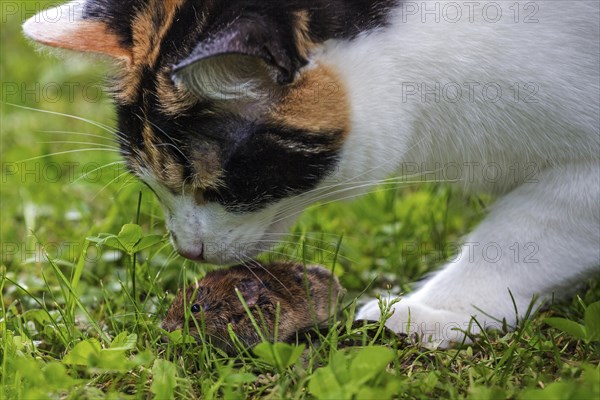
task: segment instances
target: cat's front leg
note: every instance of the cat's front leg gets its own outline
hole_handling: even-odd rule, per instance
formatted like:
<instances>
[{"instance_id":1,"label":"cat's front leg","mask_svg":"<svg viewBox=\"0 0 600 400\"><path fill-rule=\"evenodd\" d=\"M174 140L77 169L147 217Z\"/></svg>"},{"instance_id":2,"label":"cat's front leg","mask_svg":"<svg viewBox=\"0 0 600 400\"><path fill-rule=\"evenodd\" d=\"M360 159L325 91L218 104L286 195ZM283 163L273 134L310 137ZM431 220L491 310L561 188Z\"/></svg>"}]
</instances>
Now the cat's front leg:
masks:
<instances>
[{"instance_id":1,"label":"cat's front leg","mask_svg":"<svg viewBox=\"0 0 600 400\"><path fill-rule=\"evenodd\" d=\"M386 323L388 327L398 332L418 333L423 340L445 346L464 339L464 330L476 334L483 328L499 328L504 320L511 327L526 313L534 298L538 299L534 306L554 295L559 296L573 290L584 278L600 272L600 209L597 204L600 197L598 163L556 167L543 172L535 182L524 184L496 202L489 216L466 238L460 254L438 272L420 288L393 305L393 313ZM377 320L381 314L376 300L362 307L356 318Z\"/></svg>"}]
</instances>

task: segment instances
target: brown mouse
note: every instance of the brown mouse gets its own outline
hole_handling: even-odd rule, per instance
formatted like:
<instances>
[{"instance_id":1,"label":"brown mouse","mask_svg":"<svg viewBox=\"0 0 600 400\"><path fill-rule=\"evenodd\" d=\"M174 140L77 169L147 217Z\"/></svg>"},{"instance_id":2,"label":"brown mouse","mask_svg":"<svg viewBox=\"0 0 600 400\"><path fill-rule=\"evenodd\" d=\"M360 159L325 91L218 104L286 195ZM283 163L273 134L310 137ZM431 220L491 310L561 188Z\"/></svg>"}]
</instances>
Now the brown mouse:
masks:
<instances>
[{"instance_id":1,"label":"brown mouse","mask_svg":"<svg viewBox=\"0 0 600 400\"><path fill-rule=\"evenodd\" d=\"M280 308L277 340L284 341L292 339L297 331L324 324L335 311L343 291L337 279L326 268L317 265L305 266L299 263L276 263L265 265L258 262L252 262L227 269L214 271L209 273L195 285L188 287L184 298L182 289L177 294L162 324L164 330L172 331L183 328L186 314L185 306L189 309L188 331L200 341L198 327L205 327L206 336L215 345L230 353L235 353L235 348L231 342L228 330L228 323L246 348L262 342L260 336L257 332L236 293L235 288L240 292L259 326L264 330L266 324L265 337L272 341L274 337L274 330L278 302ZM265 320L263 325L260 312Z\"/></svg>"}]
</instances>

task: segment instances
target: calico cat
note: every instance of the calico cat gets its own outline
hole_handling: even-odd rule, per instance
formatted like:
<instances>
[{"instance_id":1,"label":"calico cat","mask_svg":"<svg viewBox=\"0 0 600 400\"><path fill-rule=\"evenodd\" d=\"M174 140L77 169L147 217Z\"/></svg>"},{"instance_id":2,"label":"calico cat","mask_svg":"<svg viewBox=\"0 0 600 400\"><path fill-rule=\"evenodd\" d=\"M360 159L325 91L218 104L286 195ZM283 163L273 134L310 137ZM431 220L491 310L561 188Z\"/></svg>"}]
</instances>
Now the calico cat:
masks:
<instances>
[{"instance_id":1,"label":"calico cat","mask_svg":"<svg viewBox=\"0 0 600 400\"><path fill-rule=\"evenodd\" d=\"M175 249L189 259L225 264L256 254L284 234L299 213L312 202L356 195L387 176L427 175L440 170L469 192L487 191L499 196L486 219L466 237L460 254L414 292L397 302L387 325L394 330L415 332L444 345L487 327L516 323L537 295L536 306L550 296L564 294L578 282L600 271L599 3L595 1L479 2L412 2L397 0L296 0L272 2L253 0L89 0L72 2L33 17L23 24L26 36L46 46L101 55L116 62L114 89L121 151L130 168L160 199ZM358 318L377 319L381 313L375 300L361 309Z\"/></svg>"}]
</instances>

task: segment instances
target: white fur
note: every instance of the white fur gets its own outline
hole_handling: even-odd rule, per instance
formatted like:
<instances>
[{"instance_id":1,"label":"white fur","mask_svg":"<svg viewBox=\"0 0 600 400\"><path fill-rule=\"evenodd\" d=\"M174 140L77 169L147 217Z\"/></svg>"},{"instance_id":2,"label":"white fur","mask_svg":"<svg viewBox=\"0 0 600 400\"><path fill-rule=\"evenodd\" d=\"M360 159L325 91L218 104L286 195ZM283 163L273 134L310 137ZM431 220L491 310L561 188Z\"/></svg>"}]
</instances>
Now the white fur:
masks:
<instances>
[{"instance_id":1,"label":"white fur","mask_svg":"<svg viewBox=\"0 0 600 400\"><path fill-rule=\"evenodd\" d=\"M598 2L541 1L536 24L514 23L512 19L491 24L482 18L460 23L427 23L398 14L392 28L373 33L353 43L331 43L322 55L322 62L336 65L347 82L352 96L353 130L345 146L338 179L343 181L362 172L361 180L382 178L389 173L415 171L442 178L459 169L460 184L468 191L486 190L505 195L496 203L488 217L466 238L463 253L419 289L397 303L387 325L397 331L415 331L443 345L463 337L455 328L477 332L479 327L469 321L473 315L482 327L499 326L504 318L510 326L524 313L536 294L543 299L568 292L582 278L600 272L599 89ZM452 103L442 92L438 102L432 95L425 99L401 91L423 83L433 89L436 83L462 86L469 82L497 85L505 90L501 101L493 102L482 95ZM516 83L537 85L536 102L516 101L508 90ZM362 309L357 318L378 319L381 311L374 300ZM486 168L500 173L486 179Z\"/></svg>"}]
</instances>

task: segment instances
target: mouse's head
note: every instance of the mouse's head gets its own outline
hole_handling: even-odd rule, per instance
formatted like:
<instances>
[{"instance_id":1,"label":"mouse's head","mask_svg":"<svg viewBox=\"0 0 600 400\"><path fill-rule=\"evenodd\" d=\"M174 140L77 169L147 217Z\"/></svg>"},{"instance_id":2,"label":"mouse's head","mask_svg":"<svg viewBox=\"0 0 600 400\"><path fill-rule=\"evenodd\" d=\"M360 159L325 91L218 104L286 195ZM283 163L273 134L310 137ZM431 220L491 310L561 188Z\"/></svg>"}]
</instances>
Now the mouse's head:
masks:
<instances>
[{"instance_id":1,"label":"mouse's head","mask_svg":"<svg viewBox=\"0 0 600 400\"><path fill-rule=\"evenodd\" d=\"M194 285L187 287L186 291L179 291L174 300L163 322L163 328L169 331L183 329L186 319L190 334L200 340L202 336L206 339L210 339L214 345L227 351L231 350L230 339L227 327L230 323L234 331L243 333L239 336L245 338L246 345L259 342L260 338L257 332L253 329L246 329L252 325L242 303L237 296L236 289L237 289L250 309L254 308L260 297L262 307L270 307L270 298L264 296L265 290L261 290L259 281L252 277L246 278L234 273L230 274L209 273L204 279ZM202 331L204 335L199 335Z\"/></svg>"}]
</instances>

